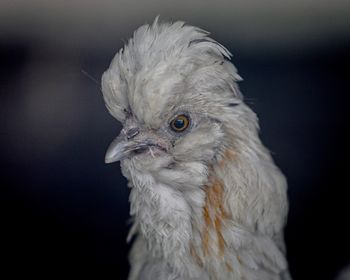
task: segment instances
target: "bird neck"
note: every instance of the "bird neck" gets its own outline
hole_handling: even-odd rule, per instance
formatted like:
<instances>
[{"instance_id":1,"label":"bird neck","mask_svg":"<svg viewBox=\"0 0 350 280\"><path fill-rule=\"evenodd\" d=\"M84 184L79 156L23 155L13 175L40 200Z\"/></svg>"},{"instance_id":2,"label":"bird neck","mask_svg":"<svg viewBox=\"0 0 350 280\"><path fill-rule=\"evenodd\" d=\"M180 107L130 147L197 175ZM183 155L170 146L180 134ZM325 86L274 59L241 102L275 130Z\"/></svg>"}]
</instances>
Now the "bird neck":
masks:
<instances>
[{"instance_id":1,"label":"bird neck","mask_svg":"<svg viewBox=\"0 0 350 280\"><path fill-rule=\"evenodd\" d=\"M181 272L188 267L200 269L205 259L211 256L223 256L225 252L225 243L222 231L225 220L229 219L230 215L224 206L224 201L226 189L224 183L217 170L227 167L223 161L232 160L233 152L226 152L220 161L211 167L205 184L184 192L166 184L157 182L151 173L143 172L133 169L131 181L133 185L130 195L130 213L134 217L135 227L146 243L148 250L153 258L164 259L173 265L175 269ZM195 273L195 271L188 271L188 273Z\"/></svg>"},{"instance_id":2,"label":"bird neck","mask_svg":"<svg viewBox=\"0 0 350 280\"><path fill-rule=\"evenodd\" d=\"M173 186L157 182L151 173L133 170L131 177L133 187L130 194L131 212L135 219L134 227L145 242L148 254L144 257L167 261L180 275L189 275L196 276L199 270L211 271L209 275L228 275L225 279L237 274L238 280L243 268L247 274L254 270L256 263L263 263L267 270L277 274L286 269L286 263L283 254L283 244L282 231L287 207L285 191L286 185L284 178L267 153L256 154L252 153L238 153L233 149L226 149L216 161L210 166L206 183L184 192L178 190ZM269 272L260 279L271 279ZM248 252L244 251L245 245L252 249Z\"/></svg>"}]
</instances>

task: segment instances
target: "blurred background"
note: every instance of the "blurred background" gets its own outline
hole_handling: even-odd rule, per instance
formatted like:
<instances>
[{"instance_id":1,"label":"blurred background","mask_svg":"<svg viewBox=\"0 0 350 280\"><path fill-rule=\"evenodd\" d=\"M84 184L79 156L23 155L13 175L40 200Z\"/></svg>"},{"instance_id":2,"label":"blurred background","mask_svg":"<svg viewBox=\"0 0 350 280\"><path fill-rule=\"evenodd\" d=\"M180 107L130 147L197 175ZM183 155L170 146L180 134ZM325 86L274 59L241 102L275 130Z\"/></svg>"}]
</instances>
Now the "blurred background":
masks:
<instances>
[{"instance_id":1,"label":"blurred background","mask_svg":"<svg viewBox=\"0 0 350 280\"><path fill-rule=\"evenodd\" d=\"M262 139L287 177L289 184L290 211L286 234L289 263L293 279L334 279L340 270L350 261L349 231L349 215L348 142L350 42L350 1L329 0L203 1L160 1L93 0L58 1L30 0L26 1L0 0L0 145L1 211L0 274L9 275L5 279L11 279L22 272L28 277L51 279L57 276L75 276L79 280L96 274L99 279L126 279L128 269L126 236L129 226L128 189L119 169L119 164L104 165L104 156L107 146L119 132L120 126L105 109L100 90L100 77L115 54L138 26L151 22L159 13L162 20L182 20L210 31L212 37L227 47L233 54L233 61L244 80L240 85L246 101L257 113L260 119Z\"/></svg>"}]
</instances>

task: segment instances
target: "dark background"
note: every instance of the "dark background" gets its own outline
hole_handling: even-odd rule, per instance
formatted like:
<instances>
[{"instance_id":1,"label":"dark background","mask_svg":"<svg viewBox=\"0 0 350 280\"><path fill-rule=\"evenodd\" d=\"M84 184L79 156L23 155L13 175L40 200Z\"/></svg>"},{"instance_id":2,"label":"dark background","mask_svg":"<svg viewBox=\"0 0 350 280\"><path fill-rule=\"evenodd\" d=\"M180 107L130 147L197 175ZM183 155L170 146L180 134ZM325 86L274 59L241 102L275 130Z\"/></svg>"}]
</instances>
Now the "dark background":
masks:
<instances>
[{"instance_id":1,"label":"dark background","mask_svg":"<svg viewBox=\"0 0 350 280\"><path fill-rule=\"evenodd\" d=\"M6 1L0 3L0 171L1 177L0 266L1 279L11 279L20 274L32 277L50 279L60 276L68 278L74 274L78 280L95 275L99 279L125 279L128 271L126 236L128 228L128 189L117 164L104 165L104 154L108 145L120 130L119 124L106 112L100 90L100 77L114 55L137 26L152 21L158 13L163 20L182 20L211 31L213 37L223 44L234 54L233 61L244 80L240 85L247 102L257 113L260 119L262 139L287 177L289 184L290 211L286 234L290 269L294 279L332 279L350 262L349 229L349 208L348 144L347 138L349 110L350 38L350 1L271 1L143 1Z\"/></svg>"}]
</instances>

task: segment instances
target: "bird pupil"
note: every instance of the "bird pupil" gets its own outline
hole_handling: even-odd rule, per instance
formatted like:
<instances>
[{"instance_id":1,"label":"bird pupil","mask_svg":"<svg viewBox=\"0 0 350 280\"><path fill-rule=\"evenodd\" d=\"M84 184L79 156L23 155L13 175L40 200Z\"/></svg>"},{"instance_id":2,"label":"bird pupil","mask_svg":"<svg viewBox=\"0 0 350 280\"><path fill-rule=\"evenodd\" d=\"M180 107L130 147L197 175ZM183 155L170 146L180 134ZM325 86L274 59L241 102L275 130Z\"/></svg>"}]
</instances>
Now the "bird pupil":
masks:
<instances>
[{"instance_id":1,"label":"bird pupil","mask_svg":"<svg viewBox=\"0 0 350 280\"><path fill-rule=\"evenodd\" d=\"M183 128L184 124L184 120L182 119L177 119L176 121L175 119L174 126L175 128L179 129Z\"/></svg>"}]
</instances>

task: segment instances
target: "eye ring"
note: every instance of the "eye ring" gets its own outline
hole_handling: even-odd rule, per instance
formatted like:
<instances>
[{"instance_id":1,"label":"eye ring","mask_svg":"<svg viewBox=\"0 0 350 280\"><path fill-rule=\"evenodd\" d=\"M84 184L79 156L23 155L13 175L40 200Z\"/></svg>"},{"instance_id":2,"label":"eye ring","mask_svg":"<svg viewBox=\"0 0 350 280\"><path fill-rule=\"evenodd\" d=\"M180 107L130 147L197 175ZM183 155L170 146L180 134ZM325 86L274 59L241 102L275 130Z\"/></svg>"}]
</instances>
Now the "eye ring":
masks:
<instances>
[{"instance_id":1,"label":"eye ring","mask_svg":"<svg viewBox=\"0 0 350 280\"><path fill-rule=\"evenodd\" d=\"M181 114L177 116L170 122L170 127L173 131L178 132L182 132L188 128L190 123L190 120L188 116L184 114Z\"/></svg>"}]
</instances>

